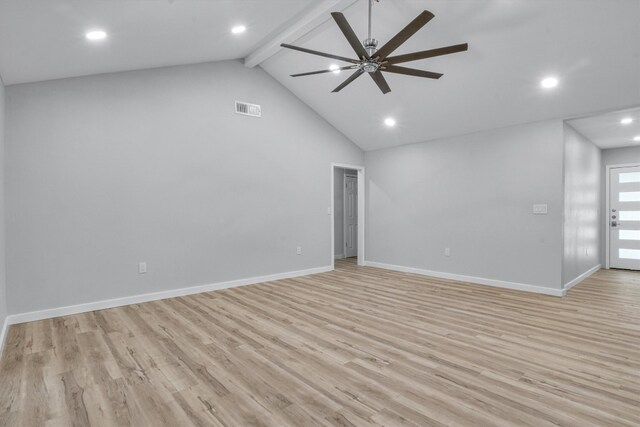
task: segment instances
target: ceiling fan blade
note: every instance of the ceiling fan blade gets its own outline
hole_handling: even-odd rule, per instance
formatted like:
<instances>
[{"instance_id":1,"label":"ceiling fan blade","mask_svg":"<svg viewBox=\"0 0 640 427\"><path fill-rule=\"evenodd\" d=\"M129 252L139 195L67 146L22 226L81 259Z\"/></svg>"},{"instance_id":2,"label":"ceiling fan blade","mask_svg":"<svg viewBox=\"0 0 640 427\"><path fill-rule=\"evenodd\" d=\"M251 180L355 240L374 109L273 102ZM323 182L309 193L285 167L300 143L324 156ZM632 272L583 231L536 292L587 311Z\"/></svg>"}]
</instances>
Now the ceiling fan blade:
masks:
<instances>
[{"instance_id":1,"label":"ceiling fan blade","mask_svg":"<svg viewBox=\"0 0 640 427\"><path fill-rule=\"evenodd\" d=\"M405 75L407 75L428 78L434 79L438 79L443 76L443 74L415 69L403 67L392 65L383 65L381 68L382 71L387 72Z\"/></svg>"},{"instance_id":2,"label":"ceiling fan blade","mask_svg":"<svg viewBox=\"0 0 640 427\"><path fill-rule=\"evenodd\" d=\"M445 55L469 50L468 49L468 43L456 45L412 53L386 58L386 61L390 64L394 64L413 61L423 59Z\"/></svg>"},{"instance_id":3,"label":"ceiling fan blade","mask_svg":"<svg viewBox=\"0 0 640 427\"><path fill-rule=\"evenodd\" d=\"M369 74L378 86L382 92L384 94L389 93L391 90L386 80L380 71L379 70L377 71Z\"/></svg>"},{"instance_id":4,"label":"ceiling fan blade","mask_svg":"<svg viewBox=\"0 0 640 427\"><path fill-rule=\"evenodd\" d=\"M389 41L377 51L374 56L384 59L394 51L407 40L431 20L435 16L430 12L425 10Z\"/></svg>"},{"instance_id":5,"label":"ceiling fan blade","mask_svg":"<svg viewBox=\"0 0 640 427\"><path fill-rule=\"evenodd\" d=\"M342 13L336 12L331 13L331 14L340 29L358 56L359 58L363 58L370 59L369 55L360 41L354 32L352 28Z\"/></svg>"},{"instance_id":6,"label":"ceiling fan blade","mask_svg":"<svg viewBox=\"0 0 640 427\"><path fill-rule=\"evenodd\" d=\"M357 78L364 73L364 69L359 69L354 73L346 80L340 85L331 92L335 93L339 92L341 90L356 79Z\"/></svg>"},{"instance_id":7,"label":"ceiling fan blade","mask_svg":"<svg viewBox=\"0 0 640 427\"><path fill-rule=\"evenodd\" d=\"M357 64L360 62L358 60L344 57L321 52L308 49L291 45L285 44L281 44L281 48L282 47L307 53L311 54L325 57L355 64Z\"/></svg>"},{"instance_id":8,"label":"ceiling fan blade","mask_svg":"<svg viewBox=\"0 0 640 427\"><path fill-rule=\"evenodd\" d=\"M291 75L291 77L296 77L313 75L332 72L340 70L346 70L353 69L358 66L355 65L351 66L341 67L339 68L326 70L322 70L310 72L295 74Z\"/></svg>"}]
</instances>

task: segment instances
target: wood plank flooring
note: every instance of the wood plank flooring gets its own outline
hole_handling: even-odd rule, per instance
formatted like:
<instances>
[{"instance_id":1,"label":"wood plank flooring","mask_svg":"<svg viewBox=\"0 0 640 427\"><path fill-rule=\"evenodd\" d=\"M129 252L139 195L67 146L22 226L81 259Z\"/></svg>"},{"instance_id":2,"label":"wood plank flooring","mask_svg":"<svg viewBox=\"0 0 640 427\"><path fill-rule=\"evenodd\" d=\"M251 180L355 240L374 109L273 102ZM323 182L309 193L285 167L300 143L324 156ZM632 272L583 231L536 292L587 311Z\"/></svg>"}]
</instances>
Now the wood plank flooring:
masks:
<instances>
[{"instance_id":1,"label":"wood plank flooring","mask_svg":"<svg viewBox=\"0 0 640 427\"><path fill-rule=\"evenodd\" d=\"M357 265L357 257L347 257L349 258L338 259L334 260L334 268L336 269L340 269L353 267Z\"/></svg>"},{"instance_id":2,"label":"wood plank flooring","mask_svg":"<svg viewBox=\"0 0 640 427\"><path fill-rule=\"evenodd\" d=\"M322 425L349 426L640 426L640 273L602 270L570 291L566 299L536 295L352 265L334 272L12 326L0 365L0 426L301 426Z\"/></svg>"}]
</instances>

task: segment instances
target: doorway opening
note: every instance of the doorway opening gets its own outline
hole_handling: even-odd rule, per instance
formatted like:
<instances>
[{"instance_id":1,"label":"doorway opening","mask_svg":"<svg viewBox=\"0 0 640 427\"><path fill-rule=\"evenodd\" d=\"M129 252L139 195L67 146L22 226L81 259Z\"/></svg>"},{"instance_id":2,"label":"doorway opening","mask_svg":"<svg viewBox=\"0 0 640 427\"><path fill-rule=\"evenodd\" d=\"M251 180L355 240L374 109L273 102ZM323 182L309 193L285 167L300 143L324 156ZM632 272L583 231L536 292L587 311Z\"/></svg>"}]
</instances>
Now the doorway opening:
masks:
<instances>
[{"instance_id":1,"label":"doorway opening","mask_svg":"<svg viewBox=\"0 0 640 427\"><path fill-rule=\"evenodd\" d=\"M334 269L347 268L364 264L364 171L362 167L346 165L332 164L332 222L331 226L332 240L332 264Z\"/></svg>"},{"instance_id":2,"label":"doorway opening","mask_svg":"<svg viewBox=\"0 0 640 427\"><path fill-rule=\"evenodd\" d=\"M619 269L640 270L640 165L612 165L606 167L606 199L607 203L606 248L606 267Z\"/></svg>"}]
</instances>

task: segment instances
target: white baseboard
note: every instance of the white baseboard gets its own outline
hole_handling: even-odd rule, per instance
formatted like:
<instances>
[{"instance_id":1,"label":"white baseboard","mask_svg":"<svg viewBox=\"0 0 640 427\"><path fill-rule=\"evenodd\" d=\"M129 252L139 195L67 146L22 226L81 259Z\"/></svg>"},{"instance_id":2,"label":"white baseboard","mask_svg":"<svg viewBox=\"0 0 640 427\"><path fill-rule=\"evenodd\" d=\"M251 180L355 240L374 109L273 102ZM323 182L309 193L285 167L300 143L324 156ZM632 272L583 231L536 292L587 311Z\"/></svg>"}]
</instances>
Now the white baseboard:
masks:
<instances>
[{"instance_id":1,"label":"white baseboard","mask_svg":"<svg viewBox=\"0 0 640 427\"><path fill-rule=\"evenodd\" d=\"M403 272L411 273L426 276L484 285L501 288L530 292L547 295L556 296L564 296L564 291L561 289L556 289L526 284L469 276L455 274L395 265L369 261L365 261L365 265L368 266Z\"/></svg>"},{"instance_id":2,"label":"white baseboard","mask_svg":"<svg viewBox=\"0 0 640 427\"><path fill-rule=\"evenodd\" d=\"M599 265L595 266L579 276L564 285L563 292L563 296L566 295L567 291L581 282L601 269L601 264L597 264Z\"/></svg>"},{"instance_id":3,"label":"white baseboard","mask_svg":"<svg viewBox=\"0 0 640 427\"><path fill-rule=\"evenodd\" d=\"M3 320L2 330L1 328L0 333L0 359L2 358L5 342L9 326L8 317Z\"/></svg>"},{"instance_id":4,"label":"white baseboard","mask_svg":"<svg viewBox=\"0 0 640 427\"><path fill-rule=\"evenodd\" d=\"M345 259L345 255L343 254L336 254L335 256L334 254L334 259Z\"/></svg>"},{"instance_id":5,"label":"white baseboard","mask_svg":"<svg viewBox=\"0 0 640 427\"><path fill-rule=\"evenodd\" d=\"M291 278L332 271L331 266L315 268L255 277L211 284L190 287L158 292L100 301L70 306L56 308L11 315L7 317L6 325L11 325L58 317L63 316L141 303L170 298L207 292L278 280Z\"/></svg>"}]
</instances>

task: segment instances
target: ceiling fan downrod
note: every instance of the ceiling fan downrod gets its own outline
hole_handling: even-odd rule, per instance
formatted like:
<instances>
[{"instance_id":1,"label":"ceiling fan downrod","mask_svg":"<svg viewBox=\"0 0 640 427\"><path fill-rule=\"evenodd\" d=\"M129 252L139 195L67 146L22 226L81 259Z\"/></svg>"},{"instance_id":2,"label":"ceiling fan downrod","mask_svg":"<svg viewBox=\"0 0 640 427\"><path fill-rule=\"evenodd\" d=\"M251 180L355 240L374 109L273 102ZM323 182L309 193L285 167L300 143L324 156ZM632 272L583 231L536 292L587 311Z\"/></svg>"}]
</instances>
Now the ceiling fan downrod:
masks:
<instances>
[{"instance_id":1,"label":"ceiling fan downrod","mask_svg":"<svg viewBox=\"0 0 640 427\"><path fill-rule=\"evenodd\" d=\"M378 41L372 37L372 10L373 2L378 0L369 0L368 9L368 38L363 41L363 46L371 58L377 50Z\"/></svg>"}]
</instances>

